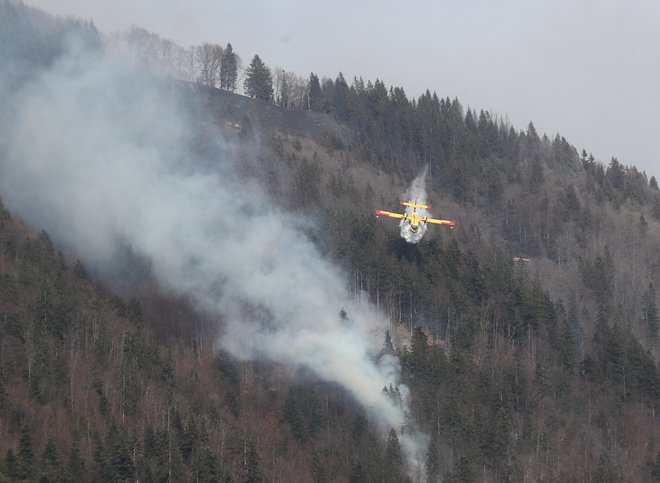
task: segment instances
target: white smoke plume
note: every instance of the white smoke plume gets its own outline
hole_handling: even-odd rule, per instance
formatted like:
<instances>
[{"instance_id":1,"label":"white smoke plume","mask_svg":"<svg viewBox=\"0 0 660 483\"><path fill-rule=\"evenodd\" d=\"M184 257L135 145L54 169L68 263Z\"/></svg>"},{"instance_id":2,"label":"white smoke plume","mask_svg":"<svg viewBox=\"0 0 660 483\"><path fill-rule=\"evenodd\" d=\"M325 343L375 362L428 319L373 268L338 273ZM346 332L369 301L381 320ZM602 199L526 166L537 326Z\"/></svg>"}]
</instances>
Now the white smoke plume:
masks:
<instances>
[{"instance_id":1,"label":"white smoke plume","mask_svg":"<svg viewBox=\"0 0 660 483\"><path fill-rule=\"evenodd\" d=\"M427 195L425 185L425 181L427 173L427 166L423 171L415 178L408 189L404 194L404 199L401 201L408 201L417 204L427 204ZM410 222L405 219L401 219L400 224L400 236L409 243L414 244L418 243L422 239L428 228L427 223L420 223L417 232L412 232ZM422 217L426 216L431 217L430 212L425 208L417 208L417 216ZM410 216L412 216L415 208L406 205L406 213Z\"/></svg>"},{"instance_id":2,"label":"white smoke plume","mask_svg":"<svg viewBox=\"0 0 660 483\"><path fill-rule=\"evenodd\" d=\"M147 261L159 283L173 292L188 296L205 310L223 316L222 345L237 357L279 361L310 370L321 379L342 384L385 431L395 427L410 464L424 452L425 437L411 429L401 430L407 422L407 400L401 408L382 394L383 387L398 384L399 367L397 359L385 356L378 362L371 356L375 332L379 347L388 322L369 305L354 303L341 273L323 258L306 235L304 223L273 206L258 185L239 178L227 158L197 159L190 149L194 133L189 131L192 123L172 99L172 89L117 58L72 48L53 65L12 94L0 92L3 99L10 99L11 124L0 126L0 194L8 207L36 230L45 229L55 241L100 273L111 273L119 252L127 248ZM422 203L423 183L413 183L413 197ZM343 307L355 323L342 324L338 315Z\"/></svg>"}]
</instances>

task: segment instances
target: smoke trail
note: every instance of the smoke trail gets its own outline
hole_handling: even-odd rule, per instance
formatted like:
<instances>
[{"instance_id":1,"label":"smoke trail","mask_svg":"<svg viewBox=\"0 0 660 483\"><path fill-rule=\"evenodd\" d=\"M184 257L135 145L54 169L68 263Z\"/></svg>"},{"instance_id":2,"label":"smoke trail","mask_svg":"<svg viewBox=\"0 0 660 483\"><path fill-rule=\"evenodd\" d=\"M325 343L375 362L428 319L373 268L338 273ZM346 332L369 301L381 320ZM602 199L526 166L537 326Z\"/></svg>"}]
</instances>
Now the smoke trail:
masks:
<instances>
[{"instance_id":1,"label":"smoke trail","mask_svg":"<svg viewBox=\"0 0 660 483\"><path fill-rule=\"evenodd\" d=\"M237 357L275 360L310 369L321 379L341 383L386 431L391 427L400 431L406 422L408 400L400 407L381 394L382 387L398 383L399 367L397 358L383 357L376 363L370 354L375 332L380 344L387 321L369 305L355 304L346 289L342 274L319 254L298 219L273 207L260 187L239 178L228 159L197 159L192 148L196 134L188 129L195 123L180 112L170 92L156 80L123 64L122 60L73 48L18 92L2 93L4 99L11 99L12 123L0 133L0 187L5 204L35 229L46 229L54 240L79 256L89 266L103 273L112 273L119 252L126 247L146 260L160 283L171 291L187 295L206 310L222 315L226 323L221 343ZM424 436L410 429L399 436L409 463L424 451ZM355 324L340 324L338 313L344 307Z\"/></svg>"},{"instance_id":2,"label":"smoke trail","mask_svg":"<svg viewBox=\"0 0 660 483\"><path fill-rule=\"evenodd\" d=\"M427 173L427 166L423 171L415 178L408 189L404 194L404 201L410 201L417 204L427 204L427 195L425 185L425 180ZM428 228L427 223L420 223L417 231L413 231L408 220L401 219L400 224L400 234L403 239L412 244L416 244L422 239ZM431 216L426 208L416 208L418 217ZM410 206L406 206L406 212L409 216L413 215L414 208Z\"/></svg>"}]
</instances>

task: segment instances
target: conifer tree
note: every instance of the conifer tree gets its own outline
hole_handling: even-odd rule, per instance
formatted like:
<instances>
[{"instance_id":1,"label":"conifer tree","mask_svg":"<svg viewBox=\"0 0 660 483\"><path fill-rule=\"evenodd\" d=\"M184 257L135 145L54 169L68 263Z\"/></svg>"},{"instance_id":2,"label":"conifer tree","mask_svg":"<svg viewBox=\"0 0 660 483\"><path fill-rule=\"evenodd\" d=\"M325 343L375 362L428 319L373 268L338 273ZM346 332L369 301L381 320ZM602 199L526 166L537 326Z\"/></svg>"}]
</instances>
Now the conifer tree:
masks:
<instances>
[{"instance_id":1,"label":"conifer tree","mask_svg":"<svg viewBox=\"0 0 660 483\"><path fill-rule=\"evenodd\" d=\"M250 442L246 443L245 450L245 472L246 476L245 483L255 483L263 481L264 479L263 469L261 465L261 461L255 445L251 440Z\"/></svg>"},{"instance_id":2,"label":"conifer tree","mask_svg":"<svg viewBox=\"0 0 660 483\"><path fill-rule=\"evenodd\" d=\"M403 458L398 437L395 430L391 429L388 438L386 453L386 460L387 464L386 473L386 481L396 482L401 481L402 471Z\"/></svg>"},{"instance_id":3,"label":"conifer tree","mask_svg":"<svg viewBox=\"0 0 660 483\"><path fill-rule=\"evenodd\" d=\"M657 220L660 221L660 196L656 196L654 199L653 205L652 212L653 217Z\"/></svg>"},{"instance_id":4,"label":"conifer tree","mask_svg":"<svg viewBox=\"0 0 660 483\"><path fill-rule=\"evenodd\" d=\"M624 166L620 163L616 157L612 157L609 165L606 171L606 175L610 182L613 188L618 189L623 189L625 181L625 171Z\"/></svg>"},{"instance_id":5,"label":"conifer tree","mask_svg":"<svg viewBox=\"0 0 660 483\"><path fill-rule=\"evenodd\" d=\"M335 116L342 121L347 121L349 117L349 88L347 83L344 78L343 74L340 72L335 82Z\"/></svg>"},{"instance_id":6,"label":"conifer tree","mask_svg":"<svg viewBox=\"0 0 660 483\"><path fill-rule=\"evenodd\" d=\"M320 106L321 98L321 89L320 82L318 76L311 72L308 83L308 108L312 110L319 110Z\"/></svg>"},{"instance_id":7,"label":"conifer tree","mask_svg":"<svg viewBox=\"0 0 660 483\"><path fill-rule=\"evenodd\" d=\"M205 444L195 449L195 450L191 458L191 465L195 481L207 481L209 482L220 481L216 458L208 446Z\"/></svg>"},{"instance_id":8,"label":"conifer tree","mask_svg":"<svg viewBox=\"0 0 660 483\"><path fill-rule=\"evenodd\" d=\"M528 125L527 134L528 137L533 141L538 142L540 139L533 123L530 121Z\"/></svg>"},{"instance_id":9,"label":"conifer tree","mask_svg":"<svg viewBox=\"0 0 660 483\"><path fill-rule=\"evenodd\" d=\"M427 481L431 482L433 481L437 481L440 473L440 463L439 458L438 443L436 434L431 435L431 437L427 449L425 464L426 473L427 477Z\"/></svg>"},{"instance_id":10,"label":"conifer tree","mask_svg":"<svg viewBox=\"0 0 660 483\"><path fill-rule=\"evenodd\" d=\"M237 56L234 52L231 43L228 43L222 55L220 67L220 87L221 89L233 92L236 90L236 86L238 66L238 60Z\"/></svg>"},{"instance_id":11,"label":"conifer tree","mask_svg":"<svg viewBox=\"0 0 660 483\"><path fill-rule=\"evenodd\" d=\"M297 440L302 443L306 438L307 435L304 418L297 406L296 402L296 398L292 390L290 390L287 396L284 407L284 420L289 423L292 433Z\"/></svg>"},{"instance_id":12,"label":"conifer tree","mask_svg":"<svg viewBox=\"0 0 660 483\"><path fill-rule=\"evenodd\" d=\"M51 435L47 440L42 457L41 464L41 472L40 481L55 482L64 481L64 476L63 471L58 457L56 444L54 439Z\"/></svg>"},{"instance_id":13,"label":"conifer tree","mask_svg":"<svg viewBox=\"0 0 660 483\"><path fill-rule=\"evenodd\" d=\"M281 82L279 90L279 105L287 109L289 100L289 85L287 80L287 76L286 72L282 72Z\"/></svg>"},{"instance_id":14,"label":"conifer tree","mask_svg":"<svg viewBox=\"0 0 660 483\"><path fill-rule=\"evenodd\" d=\"M314 483L325 483L329 481L327 474L323 465L323 461L321 457L317 454L313 456L312 465L312 476Z\"/></svg>"},{"instance_id":15,"label":"conifer tree","mask_svg":"<svg viewBox=\"0 0 660 483\"><path fill-rule=\"evenodd\" d=\"M8 476L13 479L19 479L18 472L17 462L12 448L8 448L5 459L5 469Z\"/></svg>"},{"instance_id":16,"label":"conifer tree","mask_svg":"<svg viewBox=\"0 0 660 483\"><path fill-rule=\"evenodd\" d=\"M410 369L413 374L421 374L426 368L426 354L428 346L428 339L421 327L414 327L411 342Z\"/></svg>"},{"instance_id":17,"label":"conifer tree","mask_svg":"<svg viewBox=\"0 0 660 483\"><path fill-rule=\"evenodd\" d=\"M462 483L470 481L475 481L475 477L473 469L471 464L467 457L461 456L459 460L458 464L454 470L445 481L453 483Z\"/></svg>"},{"instance_id":18,"label":"conifer tree","mask_svg":"<svg viewBox=\"0 0 660 483\"><path fill-rule=\"evenodd\" d=\"M33 467L33 447L32 436L28 428L25 424L21 430L21 436L20 434L18 456L16 459L16 473L19 479L27 479L31 478Z\"/></svg>"},{"instance_id":19,"label":"conifer tree","mask_svg":"<svg viewBox=\"0 0 660 483\"><path fill-rule=\"evenodd\" d=\"M645 322L648 333L649 340L653 342L657 340L658 336L659 322L658 314L655 296L655 290L653 285L651 282L643 298L643 321Z\"/></svg>"},{"instance_id":20,"label":"conifer tree","mask_svg":"<svg viewBox=\"0 0 660 483\"><path fill-rule=\"evenodd\" d=\"M353 467L349 476L349 483L366 483L368 480L366 473L360 462L357 462L355 466Z\"/></svg>"},{"instance_id":21,"label":"conifer tree","mask_svg":"<svg viewBox=\"0 0 660 483\"><path fill-rule=\"evenodd\" d=\"M392 341L391 335L389 331L390 330L386 330L385 339L381 353L381 355L395 355L395 350Z\"/></svg>"},{"instance_id":22,"label":"conifer tree","mask_svg":"<svg viewBox=\"0 0 660 483\"><path fill-rule=\"evenodd\" d=\"M268 102L272 100L273 96L273 87L272 76L270 70L263 62L258 55L255 55L245 72L244 88L247 95L253 98L261 99Z\"/></svg>"},{"instance_id":23,"label":"conifer tree","mask_svg":"<svg viewBox=\"0 0 660 483\"><path fill-rule=\"evenodd\" d=\"M85 474L85 467L84 462L82 458L78 441L74 440L70 449L68 462L67 469L68 476L71 481L83 481Z\"/></svg>"}]
</instances>

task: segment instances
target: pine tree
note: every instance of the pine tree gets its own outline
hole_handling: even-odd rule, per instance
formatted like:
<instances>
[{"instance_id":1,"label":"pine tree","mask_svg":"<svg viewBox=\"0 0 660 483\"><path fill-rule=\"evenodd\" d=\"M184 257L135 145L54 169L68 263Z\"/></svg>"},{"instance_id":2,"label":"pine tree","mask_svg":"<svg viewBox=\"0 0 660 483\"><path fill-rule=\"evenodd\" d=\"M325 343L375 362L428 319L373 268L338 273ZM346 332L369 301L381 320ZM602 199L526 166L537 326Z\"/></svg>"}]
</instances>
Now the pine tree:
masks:
<instances>
[{"instance_id":1,"label":"pine tree","mask_svg":"<svg viewBox=\"0 0 660 483\"><path fill-rule=\"evenodd\" d=\"M395 355L395 350L393 345L391 336L389 330L387 330L385 336L383 347L381 351L381 356L386 354L391 356Z\"/></svg>"},{"instance_id":2,"label":"pine tree","mask_svg":"<svg viewBox=\"0 0 660 483\"><path fill-rule=\"evenodd\" d=\"M193 474L195 481L204 482L213 482L220 481L217 461L215 456L208 446L205 444L195 449L195 450L191 458L191 466L193 469Z\"/></svg>"},{"instance_id":3,"label":"pine tree","mask_svg":"<svg viewBox=\"0 0 660 483\"><path fill-rule=\"evenodd\" d=\"M344 78L342 73L340 72L335 82L335 116L342 121L347 121L349 118L349 88L347 83Z\"/></svg>"},{"instance_id":4,"label":"pine tree","mask_svg":"<svg viewBox=\"0 0 660 483\"><path fill-rule=\"evenodd\" d=\"M527 134L528 137L534 142L539 142L540 140L539 136L535 128L534 124L530 121L528 125Z\"/></svg>"},{"instance_id":5,"label":"pine tree","mask_svg":"<svg viewBox=\"0 0 660 483\"><path fill-rule=\"evenodd\" d=\"M613 483L623 481L625 481L623 477L624 475L621 468L609 459L609 457L601 455L600 461L595 471L594 480L603 483Z\"/></svg>"},{"instance_id":6,"label":"pine tree","mask_svg":"<svg viewBox=\"0 0 660 483\"><path fill-rule=\"evenodd\" d=\"M19 449L16 461L16 473L19 479L31 479L33 468L33 447L32 436L28 427L24 425L21 430L21 433L19 441Z\"/></svg>"},{"instance_id":7,"label":"pine tree","mask_svg":"<svg viewBox=\"0 0 660 483\"><path fill-rule=\"evenodd\" d=\"M264 480L264 476L259 455L255 445L252 441L245 444L245 457L244 461L246 478L245 483L256 483Z\"/></svg>"},{"instance_id":8,"label":"pine tree","mask_svg":"<svg viewBox=\"0 0 660 483\"><path fill-rule=\"evenodd\" d=\"M625 173L624 166L618 161L616 157L612 157L609 165L606 171L606 175L614 189L622 190L624 186L625 180Z\"/></svg>"},{"instance_id":9,"label":"pine tree","mask_svg":"<svg viewBox=\"0 0 660 483\"><path fill-rule=\"evenodd\" d=\"M655 196L653 204L652 213L653 217L657 220L660 221L660 196Z\"/></svg>"},{"instance_id":10,"label":"pine tree","mask_svg":"<svg viewBox=\"0 0 660 483\"><path fill-rule=\"evenodd\" d=\"M50 436L46 443L42 457L41 464L41 471L40 482L59 482L64 481L64 476L62 467L58 457L56 444L54 438Z\"/></svg>"},{"instance_id":11,"label":"pine tree","mask_svg":"<svg viewBox=\"0 0 660 483\"><path fill-rule=\"evenodd\" d=\"M7 399L7 395L3 384L0 381L0 411L4 411L6 408Z\"/></svg>"},{"instance_id":12,"label":"pine tree","mask_svg":"<svg viewBox=\"0 0 660 483\"><path fill-rule=\"evenodd\" d=\"M386 472L385 477L386 481L398 482L402 480L401 476L403 475L403 459L399 441L395 430L391 429L388 438L385 459L387 466L385 470Z\"/></svg>"},{"instance_id":13,"label":"pine tree","mask_svg":"<svg viewBox=\"0 0 660 483\"><path fill-rule=\"evenodd\" d=\"M305 425L305 421L296 403L296 397L293 390L290 390L287 396L284 406L284 420L289 423L293 435L300 443L304 442L307 436L307 433Z\"/></svg>"},{"instance_id":14,"label":"pine tree","mask_svg":"<svg viewBox=\"0 0 660 483\"><path fill-rule=\"evenodd\" d=\"M531 164L530 170L528 178L528 187L532 192L538 189L543 183L545 179L543 167L539 159L534 159Z\"/></svg>"},{"instance_id":15,"label":"pine tree","mask_svg":"<svg viewBox=\"0 0 660 483\"><path fill-rule=\"evenodd\" d=\"M463 483L468 482L475 481L475 477L473 468L467 457L461 456L459 460L458 464L452 473L448 477L445 481L453 483Z\"/></svg>"},{"instance_id":16,"label":"pine tree","mask_svg":"<svg viewBox=\"0 0 660 483\"><path fill-rule=\"evenodd\" d=\"M426 473L427 477L427 481L432 482L437 480L440 474L440 463L439 458L438 443L437 438L435 432L431 437L427 449L425 464Z\"/></svg>"},{"instance_id":17,"label":"pine tree","mask_svg":"<svg viewBox=\"0 0 660 483\"><path fill-rule=\"evenodd\" d=\"M244 88L247 95L253 98L261 99L268 102L272 100L273 96L273 87L272 76L270 70L263 62L258 55L255 55L252 61L245 72Z\"/></svg>"},{"instance_id":18,"label":"pine tree","mask_svg":"<svg viewBox=\"0 0 660 483\"><path fill-rule=\"evenodd\" d=\"M200 438L195 418L191 418L186 427L181 434L179 446L184 462L189 463L193 452L195 448L199 443Z\"/></svg>"},{"instance_id":19,"label":"pine tree","mask_svg":"<svg viewBox=\"0 0 660 483\"><path fill-rule=\"evenodd\" d=\"M322 93L319 78L313 73L311 73L309 78L308 85L308 108L315 111L320 109L321 97Z\"/></svg>"},{"instance_id":20,"label":"pine tree","mask_svg":"<svg viewBox=\"0 0 660 483\"><path fill-rule=\"evenodd\" d=\"M352 469L349 478L349 483L366 483L368 480L366 473L359 461Z\"/></svg>"},{"instance_id":21,"label":"pine tree","mask_svg":"<svg viewBox=\"0 0 660 483\"><path fill-rule=\"evenodd\" d=\"M236 90L236 86L238 66L238 61L237 56L233 51L231 43L228 43L222 55L220 67L220 87L221 89L233 92Z\"/></svg>"},{"instance_id":22,"label":"pine tree","mask_svg":"<svg viewBox=\"0 0 660 483\"><path fill-rule=\"evenodd\" d=\"M413 375L421 375L425 370L427 365L426 362L427 357L426 356L428 345L428 338L421 327L414 327L411 342L411 350L409 368Z\"/></svg>"},{"instance_id":23,"label":"pine tree","mask_svg":"<svg viewBox=\"0 0 660 483\"><path fill-rule=\"evenodd\" d=\"M5 466L6 472L9 477L13 479L19 479L17 462L12 448L8 448L5 459Z\"/></svg>"},{"instance_id":24,"label":"pine tree","mask_svg":"<svg viewBox=\"0 0 660 483\"><path fill-rule=\"evenodd\" d=\"M312 476L314 483L327 483L328 479L325 469L323 465L323 461L321 457L317 454L313 456L312 465Z\"/></svg>"},{"instance_id":25,"label":"pine tree","mask_svg":"<svg viewBox=\"0 0 660 483\"><path fill-rule=\"evenodd\" d=\"M85 466L81 454L78 441L74 440L70 449L67 470L70 481L84 481L85 477Z\"/></svg>"},{"instance_id":26,"label":"pine tree","mask_svg":"<svg viewBox=\"0 0 660 483\"><path fill-rule=\"evenodd\" d=\"M133 462L131 446L133 448L133 443L123 430L117 427L117 423L111 422L105 442L103 442L98 434L95 435L96 443L94 458L98 466L98 478L105 481L125 481L132 478L135 470Z\"/></svg>"},{"instance_id":27,"label":"pine tree","mask_svg":"<svg viewBox=\"0 0 660 483\"><path fill-rule=\"evenodd\" d=\"M658 336L659 322L658 314L655 296L655 290L653 284L650 283L646 292L642 298L642 309L643 311L642 318L647 328L649 340L653 342L657 340Z\"/></svg>"},{"instance_id":28,"label":"pine tree","mask_svg":"<svg viewBox=\"0 0 660 483\"><path fill-rule=\"evenodd\" d=\"M287 75L285 71L282 71L281 82L279 89L279 97L278 104L282 107L287 108L289 100L289 85L287 79Z\"/></svg>"},{"instance_id":29,"label":"pine tree","mask_svg":"<svg viewBox=\"0 0 660 483\"><path fill-rule=\"evenodd\" d=\"M241 408L240 401L236 395L233 391L226 391L224 399L225 404L229 409L232 414L235 418L240 418Z\"/></svg>"}]
</instances>

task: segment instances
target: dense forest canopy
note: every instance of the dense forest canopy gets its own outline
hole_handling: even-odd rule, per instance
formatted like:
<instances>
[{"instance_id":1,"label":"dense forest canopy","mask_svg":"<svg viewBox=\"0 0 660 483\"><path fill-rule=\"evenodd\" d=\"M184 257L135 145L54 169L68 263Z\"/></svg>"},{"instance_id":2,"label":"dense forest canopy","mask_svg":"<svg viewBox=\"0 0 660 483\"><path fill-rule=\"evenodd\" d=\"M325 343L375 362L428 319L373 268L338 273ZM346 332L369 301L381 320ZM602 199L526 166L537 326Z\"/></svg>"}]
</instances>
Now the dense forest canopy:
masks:
<instances>
[{"instance_id":1,"label":"dense forest canopy","mask_svg":"<svg viewBox=\"0 0 660 483\"><path fill-rule=\"evenodd\" d=\"M149 133L150 115L167 115L164 97L146 105L149 90L84 90L98 106L124 95L148 114L84 139L108 165L123 135L139 123L145 129L130 137L141 162L125 165L132 176L153 163L152 153L171 158L172 164L155 164L174 177L167 198L182 199L192 178L203 202L210 191L232 195L183 218L165 262L187 257L176 284L165 284L159 260L132 239L112 257L112 271L105 270L89 247L95 240L69 240L65 233L77 233L75 222L63 227L64 216L35 224L20 193L0 181L0 452L0 475L7 480L80 481L566 481L657 481L660 477L660 450L655 442L658 429L658 248L660 240L660 194L656 180L614 158L605 165L559 136L540 135L531 122L522 131L493 114L428 91L416 99L380 80L306 77L267 67L267 60L255 55L240 83L241 59L230 43L185 49L139 28L106 38L91 23L52 17L19 2L0 2L0 70L2 95L20 108L25 85L46 87L76 37L93 52L119 52L159 75L152 92L167 92L173 106L186 112L186 126L170 124L166 133ZM297 278L296 263L315 267L315 278L294 286L306 296L310 287L328 296L347 290L346 306L332 307L327 334L353 334L363 315L355 311L367 300L389 323L374 335L376 347L352 369L398 366L401 378L377 388L376 404L405 415L402 425L389 425L347 385L276 351L279 344L297 355L318 352L298 343L297 333L281 336L277 311L318 328L324 317L296 305L295 289L282 291L281 304L268 306L256 293L275 289L265 275L252 297L241 299L236 282L214 278L211 288L196 280L206 246L191 254L184 251L200 217L214 237L220 263L253 259L280 250L279 238L291 243L285 272ZM33 128L22 152L12 144L26 111L0 110L0 165L2 179L14 179L37 158L65 156L67 132L93 124L99 111L91 107L52 136ZM393 224L372 217L373 209L392 209L412 179L425 168L432 213L458 220L455 231L432 227L419 245L406 244ZM50 178L31 185L53 194L52 205L65 206L65 213L89 213L83 222L102 234L112 207L94 205L92 195L77 207L60 184L72 160L59 159ZM262 321L244 333L271 346L250 358L237 358L233 344L242 343L233 321ZM108 233L158 233L164 224L121 217ZM246 264L232 273L242 280L281 269L275 263ZM153 196L157 183L125 178L119 198L134 184ZM66 77L94 71L95 64L67 64ZM41 93L41 114L53 99L72 100L61 92ZM229 246L232 232L258 225L262 228ZM405 452L414 433L424 444L416 459ZM168 135L185 131L186 155ZM349 340L343 338L335 358L348 357ZM94 185L94 171L81 166L85 184ZM226 221L226 235L216 235L211 225ZM234 93L241 82L254 100ZM46 194L34 192L25 197L35 203ZM210 295L220 300L218 306L201 303ZM328 280L346 280L346 287L336 289ZM303 232L304 243L286 236Z\"/></svg>"}]
</instances>

